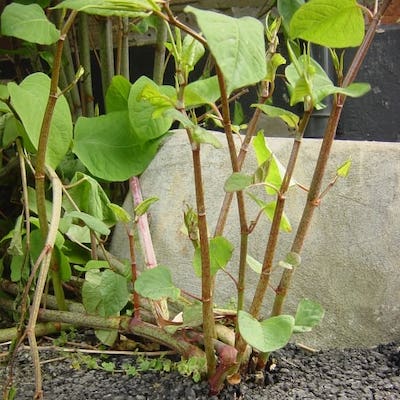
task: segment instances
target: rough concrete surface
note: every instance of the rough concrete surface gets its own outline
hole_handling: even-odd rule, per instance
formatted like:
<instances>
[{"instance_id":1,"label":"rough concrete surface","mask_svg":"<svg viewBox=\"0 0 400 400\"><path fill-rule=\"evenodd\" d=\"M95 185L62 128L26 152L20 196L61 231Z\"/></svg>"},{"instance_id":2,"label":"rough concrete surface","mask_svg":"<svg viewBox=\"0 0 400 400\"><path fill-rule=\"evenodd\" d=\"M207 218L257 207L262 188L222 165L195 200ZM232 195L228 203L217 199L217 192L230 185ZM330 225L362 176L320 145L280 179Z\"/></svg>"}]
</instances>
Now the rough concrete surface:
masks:
<instances>
[{"instance_id":1,"label":"rough concrete surface","mask_svg":"<svg viewBox=\"0 0 400 400\"><path fill-rule=\"evenodd\" d=\"M324 198L314 215L314 219L302 253L302 263L297 269L285 309L289 313L294 313L299 299L306 297L320 302L327 311L322 324L309 333L294 337L296 341L317 348L369 347L377 344L400 339L400 276L399 272L400 244L400 143L335 141L325 180L326 186L334 177L338 167L351 156L352 166L348 178L340 179ZM198 294L200 281L195 275L191 266L193 247L182 232L184 203L194 204L193 174L191 164L191 150L184 133L180 131L167 141L141 178L144 197L158 196L160 200L151 207L150 222L158 263L171 267L176 285ZM222 182L230 175L227 151L203 145L202 156L208 222L212 233L224 194ZM294 186L288 193L286 213L294 227L292 233L281 233L276 263L289 251L306 199L306 192ZM295 173L296 180L305 186L309 185L321 143L320 139L304 139ZM262 261L270 223L263 217L250 238L250 255ZM235 296L235 287L226 274L218 272L216 303L221 306ZM293 143L291 138L267 138L268 144L285 166ZM124 230L117 226L114 234L111 251L122 258L129 258L129 252ZM225 235L237 248L239 235L236 220L236 208L232 207ZM249 269L246 300L249 304L258 278L256 273ZM253 172L256 164L254 155L250 150L244 169ZM258 211L250 198L247 203L248 220L253 220ZM263 312L268 316L274 291L269 290ZM231 273L235 272L239 260L236 252L228 268ZM273 273L272 286L276 286L282 271L277 267ZM124 207L131 208L129 194Z\"/></svg>"}]
</instances>

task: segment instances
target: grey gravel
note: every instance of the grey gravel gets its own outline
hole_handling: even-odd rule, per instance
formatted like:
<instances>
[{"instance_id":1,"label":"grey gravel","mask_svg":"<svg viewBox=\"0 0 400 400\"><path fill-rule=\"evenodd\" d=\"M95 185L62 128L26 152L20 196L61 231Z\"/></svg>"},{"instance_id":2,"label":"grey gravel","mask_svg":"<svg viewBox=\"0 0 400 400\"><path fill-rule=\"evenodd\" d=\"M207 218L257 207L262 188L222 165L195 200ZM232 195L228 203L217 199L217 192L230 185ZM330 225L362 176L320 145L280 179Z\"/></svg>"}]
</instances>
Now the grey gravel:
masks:
<instances>
[{"instance_id":1,"label":"grey gravel","mask_svg":"<svg viewBox=\"0 0 400 400\"><path fill-rule=\"evenodd\" d=\"M300 399L304 400L321 399L361 400L365 399L378 400L393 400L400 399L400 348L398 343L391 343L371 349L332 350L310 353L291 345L272 355L276 362L276 368L266 373L265 385L256 384L249 379L236 386L227 387L217 396L209 396L207 383L203 382L197 383L176 373L143 372L133 378L119 373L111 373L98 370L73 369L69 359L46 363L42 367L44 382L45 399L68 400L72 399L79 400L151 400L177 399L196 400L269 400ZM34 391L33 376L29 353L25 351L19 354L16 369L17 400L32 399ZM133 359L120 356L111 359L119 366L127 362L132 363ZM42 359L58 357L59 353L45 353ZM4 380L6 369L3 365L0 369L0 381Z\"/></svg>"}]
</instances>

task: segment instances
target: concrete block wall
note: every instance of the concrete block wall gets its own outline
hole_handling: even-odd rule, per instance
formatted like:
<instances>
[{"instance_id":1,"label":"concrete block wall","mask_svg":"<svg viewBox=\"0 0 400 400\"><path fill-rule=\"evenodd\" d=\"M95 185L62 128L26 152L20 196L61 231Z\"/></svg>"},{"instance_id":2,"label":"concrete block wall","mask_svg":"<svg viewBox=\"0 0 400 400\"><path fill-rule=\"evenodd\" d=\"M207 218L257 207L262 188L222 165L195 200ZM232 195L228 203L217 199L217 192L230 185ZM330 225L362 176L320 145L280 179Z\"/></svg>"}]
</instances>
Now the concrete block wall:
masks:
<instances>
[{"instance_id":1,"label":"concrete block wall","mask_svg":"<svg viewBox=\"0 0 400 400\"><path fill-rule=\"evenodd\" d=\"M335 141L325 183L328 184L335 175L336 168L351 156L353 164L348 178L339 180L316 211L311 230L304 247L301 264L295 273L293 287L286 304L285 312L294 313L299 300L304 297L319 301L327 311L324 320L313 332L296 336L294 340L316 348L370 347L377 344L400 339L400 143ZM182 233L184 202L195 205L190 146L184 133L180 131L166 142L152 163L142 176L141 181L144 196L158 196L160 200L152 206L150 213L151 227L158 263L171 267L176 285L199 295L200 280L194 275L191 265L193 246ZM212 233L224 194L221 183L230 175L227 149L216 149L204 144L202 151L208 222ZM306 192L293 187L289 193L286 212L293 226L293 233L282 233L276 261L284 258L290 247L306 198ZM294 178L305 186L309 185L321 143L321 139L304 139ZM263 217L250 239L250 254L261 261L270 224ZM223 272L218 273L216 302L221 306L235 296L235 287ZM289 138L267 138L269 145L284 165L287 161L293 141ZM123 228L117 226L110 251L122 258L130 257ZM232 207L225 235L237 248L239 236L236 221L236 208ZM258 278L257 274L249 269L246 299L249 303ZM254 155L250 152L244 170L253 171L256 164ZM247 206L248 218L254 219L258 210L250 199ZM263 311L266 316L269 312L273 293L270 289ZM234 274L238 261L238 255L236 251L228 269ZM272 278L272 284L277 285L281 272L277 267ZM129 209L130 195L124 206ZM225 139L220 133L223 144Z\"/></svg>"}]
</instances>

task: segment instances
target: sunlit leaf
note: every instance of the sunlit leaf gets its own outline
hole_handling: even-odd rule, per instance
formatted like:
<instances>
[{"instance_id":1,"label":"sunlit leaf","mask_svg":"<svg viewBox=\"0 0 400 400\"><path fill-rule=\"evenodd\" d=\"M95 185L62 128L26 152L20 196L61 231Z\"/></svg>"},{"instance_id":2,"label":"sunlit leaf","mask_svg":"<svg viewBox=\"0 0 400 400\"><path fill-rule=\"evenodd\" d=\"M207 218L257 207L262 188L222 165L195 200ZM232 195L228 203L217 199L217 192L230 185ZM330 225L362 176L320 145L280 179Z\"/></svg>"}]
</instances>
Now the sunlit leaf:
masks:
<instances>
[{"instance_id":1,"label":"sunlit leaf","mask_svg":"<svg viewBox=\"0 0 400 400\"><path fill-rule=\"evenodd\" d=\"M43 9L37 4L24 5L16 3L11 3L5 7L1 15L1 33L6 36L12 36L33 43L45 45L50 45L54 43L59 39L60 33L56 28L54 24L49 21L46 16Z\"/></svg>"},{"instance_id":2,"label":"sunlit leaf","mask_svg":"<svg viewBox=\"0 0 400 400\"><path fill-rule=\"evenodd\" d=\"M338 176L345 178L348 176L352 164L352 160L350 159L346 161L337 169L337 171L336 172Z\"/></svg>"},{"instance_id":3,"label":"sunlit leaf","mask_svg":"<svg viewBox=\"0 0 400 400\"><path fill-rule=\"evenodd\" d=\"M162 101L163 105L166 106L163 110L174 107L169 98L176 93L172 87L173 93L171 93L171 87L160 87L147 77L143 76L133 84L130 92L128 101L129 115L129 120L135 136L142 141L148 141L154 139L158 139L166 133L172 124L172 118L159 116L154 119L154 114L160 104L156 104ZM147 99L143 98L144 92L145 87L147 92ZM158 98L150 99L155 92Z\"/></svg>"},{"instance_id":4,"label":"sunlit leaf","mask_svg":"<svg viewBox=\"0 0 400 400\"><path fill-rule=\"evenodd\" d=\"M293 105L303 101L308 96L312 99L313 105L317 106L323 99L332 94L339 93L352 97L359 97L370 91L370 85L366 83L354 83L345 88L335 86L325 71L315 60L311 59L306 55L302 55L297 59L295 63L290 64L285 70L285 74L291 87L291 95L290 104Z\"/></svg>"},{"instance_id":5,"label":"sunlit leaf","mask_svg":"<svg viewBox=\"0 0 400 400\"><path fill-rule=\"evenodd\" d=\"M290 36L293 38L299 38L324 46L334 48L355 47L360 45L364 36L364 19L362 11L356 0L311 0L300 7L295 13L291 19L290 24Z\"/></svg>"},{"instance_id":6,"label":"sunlit leaf","mask_svg":"<svg viewBox=\"0 0 400 400\"><path fill-rule=\"evenodd\" d=\"M251 17L235 18L212 11L202 10L187 6L184 12L189 12L195 15L198 24L207 41L210 50L222 72L226 80L228 93L231 93L234 89L254 84L265 78L266 72L264 34L264 26L256 19Z\"/></svg>"},{"instance_id":7,"label":"sunlit leaf","mask_svg":"<svg viewBox=\"0 0 400 400\"><path fill-rule=\"evenodd\" d=\"M8 83L8 88L11 98L11 102L23 125L29 141L33 147L37 150L42 123L50 90L50 78L46 75L42 73L34 73L25 78L19 85L12 82ZM69 106L64 96L60 96L57 100L51 122L49 140L46 152L46 161L48 165L55 169L59 164L71 146L73 126Z\"/></svg>"}]
</instances>

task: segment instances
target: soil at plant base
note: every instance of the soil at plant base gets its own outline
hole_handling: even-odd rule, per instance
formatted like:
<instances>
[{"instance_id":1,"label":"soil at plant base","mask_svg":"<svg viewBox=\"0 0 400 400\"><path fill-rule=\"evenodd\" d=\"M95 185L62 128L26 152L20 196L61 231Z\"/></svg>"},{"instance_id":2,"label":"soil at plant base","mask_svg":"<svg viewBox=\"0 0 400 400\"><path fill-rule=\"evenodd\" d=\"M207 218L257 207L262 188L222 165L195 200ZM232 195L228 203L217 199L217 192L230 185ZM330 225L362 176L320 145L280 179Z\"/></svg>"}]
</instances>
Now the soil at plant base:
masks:
<instances>
[{"instance_id":1,"label":"soil at plant base","mask_svg":"<svg viewBox=\"0 0 400 400\"><path fill-rule=\"evenodd\" d=\"M391 343L368 349L333 350L310 353L292 344L272 355L276 365L274 369L267 372L263 384L257 384L251 379L236 386L228 386L217 396L209 396L207 382L194 383L192 379L180 375L176 372L143 372L133 377L117 372L111 373L100 370L76 369L72 368L73 358L59 352L49 351L41 352L45 399L58 400L82 400L86 399L137 400L185 399L189 400L246 399L250 400L266 399L270 400L297 399L366 399L383 400L400 399L400 343ZM25 349L18 352L15 374L16 400L32 399L34 391L33 372L29 351ZM115 363L118 370L125 363L133 364L134 356L114 356L105 361ZM6 367L0 367L0 382L4 381ZM0 347L0 353L6 349Z\"/></svg>"}]
</instances>

